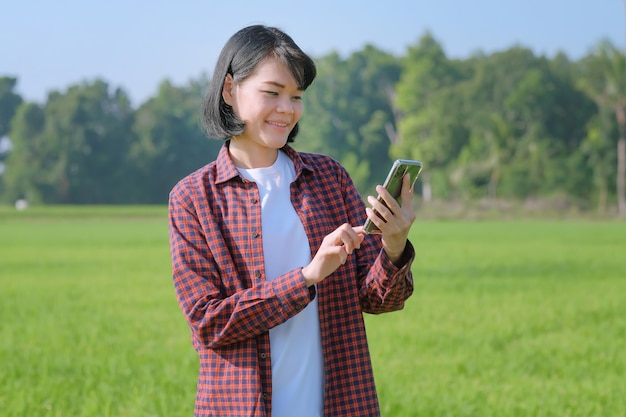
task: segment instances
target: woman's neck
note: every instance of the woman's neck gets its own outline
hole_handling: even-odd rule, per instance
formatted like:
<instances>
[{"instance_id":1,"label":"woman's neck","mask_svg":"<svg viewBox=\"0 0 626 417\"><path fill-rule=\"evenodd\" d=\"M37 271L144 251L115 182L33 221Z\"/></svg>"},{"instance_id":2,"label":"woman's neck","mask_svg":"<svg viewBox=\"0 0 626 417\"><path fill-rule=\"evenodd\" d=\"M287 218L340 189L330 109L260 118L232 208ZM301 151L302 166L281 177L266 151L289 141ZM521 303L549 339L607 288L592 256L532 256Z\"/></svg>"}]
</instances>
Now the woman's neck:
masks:
<instances>
[{"instance_id":1,"label":"woman's neck","mask_svg":"<svg viewBox=\"0 0 626 417\"><path fill-rule=\"evenodd\" d=\"M229 147L229 152L234 165L239 168L251 169L256 168L264 168L272 166L276 161L279 150L277 149L262 147L255 147L251 150L249 146L244 146L236 140L231 140Z\"/></svg>"}]
</instances>

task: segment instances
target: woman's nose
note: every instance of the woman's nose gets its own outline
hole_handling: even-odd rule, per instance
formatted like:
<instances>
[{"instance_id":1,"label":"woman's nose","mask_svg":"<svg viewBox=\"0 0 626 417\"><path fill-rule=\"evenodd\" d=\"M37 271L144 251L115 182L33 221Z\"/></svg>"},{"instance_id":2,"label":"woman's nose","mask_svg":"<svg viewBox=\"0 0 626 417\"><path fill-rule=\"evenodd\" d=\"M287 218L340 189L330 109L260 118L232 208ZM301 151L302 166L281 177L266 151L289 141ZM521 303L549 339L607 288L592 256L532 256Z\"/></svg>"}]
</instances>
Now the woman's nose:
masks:
<instances>
[{"instance_id":1,"label":"woman's nose","mask_svg":"<svg viewBox=\"0 0 626 417\"><path fill-rule=\"evenodd\" d=\"M277 112L282 113L293 114L294 112L294 107L292 102L290 98L285 98L280 100L277 107Z\"/></svg>"}]
</instances>

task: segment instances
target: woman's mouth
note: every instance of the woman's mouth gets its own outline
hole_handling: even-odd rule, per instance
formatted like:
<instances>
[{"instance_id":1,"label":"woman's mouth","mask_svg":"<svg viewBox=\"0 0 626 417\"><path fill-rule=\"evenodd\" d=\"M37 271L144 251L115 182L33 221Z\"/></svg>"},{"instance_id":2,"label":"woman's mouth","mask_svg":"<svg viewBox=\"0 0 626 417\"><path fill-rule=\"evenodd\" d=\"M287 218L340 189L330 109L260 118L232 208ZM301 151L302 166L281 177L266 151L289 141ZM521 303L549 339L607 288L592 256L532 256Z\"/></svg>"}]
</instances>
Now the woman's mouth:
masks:
<instances>
[{"instance_id":1,"label":"woman's mouth","mask_svg":"<svg viewBox=\"0 0 626 417\"><path fill-rule=\"evenodd\" d=\"M280 128L285 128L289 126L289 123L276 121L267 121L267 124Z\"/></svg>"}]
</instances>

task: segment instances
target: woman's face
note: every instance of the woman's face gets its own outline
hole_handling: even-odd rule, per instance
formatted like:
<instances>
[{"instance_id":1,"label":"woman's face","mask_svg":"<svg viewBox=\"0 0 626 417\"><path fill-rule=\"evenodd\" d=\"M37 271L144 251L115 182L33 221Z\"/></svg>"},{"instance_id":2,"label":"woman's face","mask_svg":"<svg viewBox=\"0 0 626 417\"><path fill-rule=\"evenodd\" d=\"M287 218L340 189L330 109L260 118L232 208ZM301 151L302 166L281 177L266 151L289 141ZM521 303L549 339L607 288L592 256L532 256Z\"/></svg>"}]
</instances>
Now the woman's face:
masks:
<instances>
[{"instance_id":1,"label":"woman's face","mask_svg":"<svg viewBox=\"0 0 626 417\"><path fill-rule=\"evenodd\" d=\"M253 74L239 83L235 83L231 75L227 75L222 95L226 103L230 105L238 117L245 122L245 129L242 135L235 137L231 140L231 152L244 152L249 156L258 154L263 155L274 156L269 165L275 160L277 150L283 147L287 142L289 134L301 117L303 110L302 96L303 91L299 89L295 80L288 68L272 57L260 63ZM238 157L242 155L232 155Z\"/></svg>"}]
</instances>

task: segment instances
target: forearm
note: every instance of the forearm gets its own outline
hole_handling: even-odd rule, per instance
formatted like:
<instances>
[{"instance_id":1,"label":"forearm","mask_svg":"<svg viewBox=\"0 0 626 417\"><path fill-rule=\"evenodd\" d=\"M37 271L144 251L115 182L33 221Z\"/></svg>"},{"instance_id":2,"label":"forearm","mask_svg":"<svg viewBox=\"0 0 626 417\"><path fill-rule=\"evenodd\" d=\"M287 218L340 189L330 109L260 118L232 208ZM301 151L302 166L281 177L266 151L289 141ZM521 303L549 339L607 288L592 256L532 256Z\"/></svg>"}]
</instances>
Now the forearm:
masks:
<instances>
[{"instance_id":1,"label":"forearm","mask_svg":"<svg viewBox=\"0 0 626 417\"><path fill-rule=\"evenodd\" d=\"M243 262L239 262L230 254L224 255L222 248L228 247L220 228L205 229L200 223L194 207L183 197L173 193L170 203L170 246L174 284L179 305L190 327L195 343L205 347L221 346L252 338L283 322L303 308L312 298L299 269L291 271L271 281L261 277L250 277ZM211 249L219 251L217 258ZM208 225L216 225L211 220ZM210 213L204 213L205 218Z\"/></svg>"},{"instance_id":2,"label":"forearm","mask_svg":"<svg viewBox=\"0 0 626 417\"><path fill-rule=\"evenodd\" d=\"M306 287L297 269L271 281L263 281L251 288L241 290L227 296L210 289L213 285L207 285L206 280L198 277L194 280L184 279L175 279L175 285L179 303L191 329L194 341L206 348L214 348L254 338L292 317L304 308L312 299L311 292Z\"/></svg>"}]
</instances>

